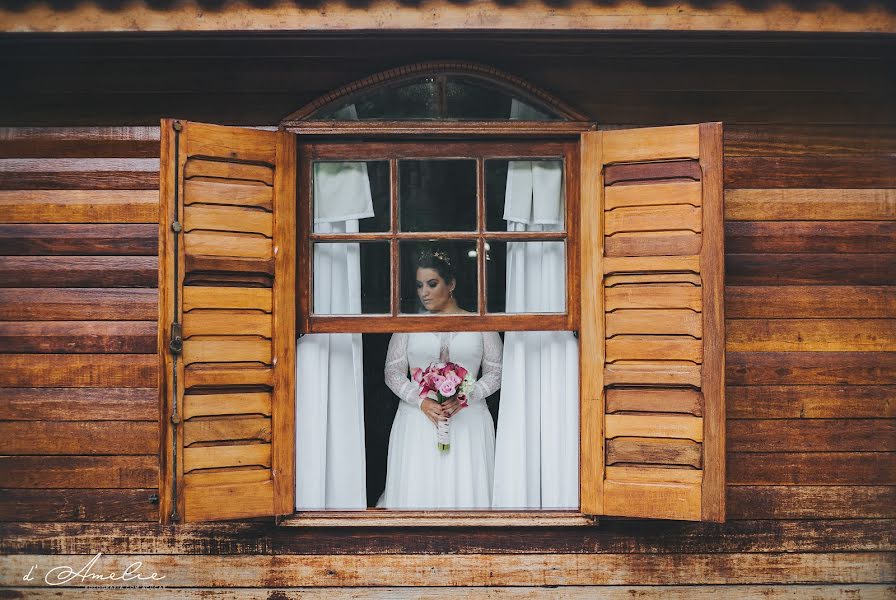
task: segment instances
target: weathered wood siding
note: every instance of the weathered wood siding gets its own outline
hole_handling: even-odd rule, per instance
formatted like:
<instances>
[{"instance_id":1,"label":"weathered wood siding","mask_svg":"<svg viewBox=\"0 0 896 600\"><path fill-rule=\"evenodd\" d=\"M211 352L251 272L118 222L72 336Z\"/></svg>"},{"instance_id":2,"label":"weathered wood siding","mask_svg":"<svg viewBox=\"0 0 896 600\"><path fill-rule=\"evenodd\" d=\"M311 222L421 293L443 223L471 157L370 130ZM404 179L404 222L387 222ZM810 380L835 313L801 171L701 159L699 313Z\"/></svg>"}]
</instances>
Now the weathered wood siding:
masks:
<instances>
[{"instance_id":1,"label":"weathered wood siding","mask_svg":"<svg viewBox=\"0 0 896 600\"><path fill-rule=\"evenodd\" d=\"M425 593L424 585L492 586L492 597L523 598L536 586L573 586L551 592L558 597L629 597L708 598L721 592L747 597L883 598L895 594L896 450L896 119L893 47L875 39L812 44L783 41L663 42L498 38L455 45L459 56L493 64L548 88L609 127L721 120L725 122L728 524L604 520L598 528L373 530L280 528L263 522L163 527L149 498L157 486L156 235L159 142L157 126L30 130L26 125L151 124L164 115L216 122L269 124L331 87L402 62L444 55L438 39L400 38L386 43L259 40L242 46L246 59L224 59L224 45L142 42L110 59L107 44L19 45L29 53L23 69L4 59L14 85L0 94L0 120L19 128L0 131L0 518L3 585L19 586L30 565L61 565L54 554L105 555L101 570L143 559L147 569L166 574L171 598L203 598L203 588L238 587L229 597L300 597L304 586L419 586L368 590L355 597L408 597ZM3 597L39 597L44 591L15 587ZM434 592L437 597L469 597L471 589ZM302 597L333 597L334 589Z\"/></svg>"}]
</instances>

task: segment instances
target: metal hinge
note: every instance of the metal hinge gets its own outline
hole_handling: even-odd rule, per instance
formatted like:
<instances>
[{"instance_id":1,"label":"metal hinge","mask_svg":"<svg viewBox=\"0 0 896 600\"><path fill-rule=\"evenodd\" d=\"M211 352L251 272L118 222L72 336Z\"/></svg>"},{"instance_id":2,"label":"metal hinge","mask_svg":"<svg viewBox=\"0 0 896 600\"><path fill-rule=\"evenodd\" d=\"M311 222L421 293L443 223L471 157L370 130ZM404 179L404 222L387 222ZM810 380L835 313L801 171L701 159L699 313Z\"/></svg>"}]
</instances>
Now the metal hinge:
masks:
<instances>
[{"instance_id":1,"label":"metal hinge","mask_svg":"<svg viewBox=\"0 0 896 600\"><path fill-rule=\"evenodd\" d=\"M169 349L173 354L180 354L183 349L183 343L182 328L180 323L174 322L171 326Z\"/></svg>"}]
</instances>

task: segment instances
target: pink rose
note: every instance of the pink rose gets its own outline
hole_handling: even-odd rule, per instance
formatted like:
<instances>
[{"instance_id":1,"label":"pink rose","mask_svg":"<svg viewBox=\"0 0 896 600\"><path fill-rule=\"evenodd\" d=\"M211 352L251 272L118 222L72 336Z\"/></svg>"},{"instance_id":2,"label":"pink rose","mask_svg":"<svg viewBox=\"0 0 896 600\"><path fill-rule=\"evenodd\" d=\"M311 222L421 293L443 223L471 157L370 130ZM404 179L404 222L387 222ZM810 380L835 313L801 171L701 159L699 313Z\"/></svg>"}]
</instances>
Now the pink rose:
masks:
<instances>
[{"instance_id":1,"label":"pink rose","mask_svg":"<svg viewBox=\"0 0 896 600\"><path fill-rule=\"evenodd\" d=\"M445 380L439 385L438 390L441 395L447 398L453 396L456 392L456 386L449 381Z\"/></svg>"},{"instance_id":2,"label":"pink rose","mask_svg":"<svg viewBox=\"0 0 896 600\"><path fill-rule=\"evenodd\" d=\"M465 368L460 365L455 365L455 371L459 378L463 379L465 378L468 372Z\"/></svg>"},{"instance_id":3,"label":"pink rose","mask_svg":"<svg viewBox=\"0 0 896 600\"><path fill-rule=\"evenodd\" d=\"M449 371L446 375L447 381L451 382L454 386L458 386L462 382L462 378L457 375L454 371Z\"/></svg>"},{"instance_id":4,"label":"pink rose","mask_svg":"<svg viewBox=\"0 0 896 600\"><path fill-rule=\"evenodd\" d=\"M447 381L446 377L439 375L433 375L431 379L431 383L433 387L437 390L441 388L443 384Z\"/></svg>"}]
</instances>

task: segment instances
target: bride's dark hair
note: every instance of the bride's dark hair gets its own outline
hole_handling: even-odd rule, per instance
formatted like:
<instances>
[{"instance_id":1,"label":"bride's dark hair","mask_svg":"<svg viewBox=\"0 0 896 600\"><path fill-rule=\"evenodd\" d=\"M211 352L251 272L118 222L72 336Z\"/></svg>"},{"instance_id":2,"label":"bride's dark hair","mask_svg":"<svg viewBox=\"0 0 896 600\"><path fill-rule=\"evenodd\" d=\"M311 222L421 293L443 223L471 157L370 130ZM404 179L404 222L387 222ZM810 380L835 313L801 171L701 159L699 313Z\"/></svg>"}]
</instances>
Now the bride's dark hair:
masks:
<instances>
[{"instance_id":1,"label":"bride's dark hair","mask_svg":"<svg viewBox=\"0 0 896 600\"><path fill-rule=\"evenodd\" d=\"M448 253L444 250L437 248L423 248L417 252L416 263L417 268L432 269L436 270L446 284L452 283L455 279L455 271Z\"/></svg>"}]
</instances>

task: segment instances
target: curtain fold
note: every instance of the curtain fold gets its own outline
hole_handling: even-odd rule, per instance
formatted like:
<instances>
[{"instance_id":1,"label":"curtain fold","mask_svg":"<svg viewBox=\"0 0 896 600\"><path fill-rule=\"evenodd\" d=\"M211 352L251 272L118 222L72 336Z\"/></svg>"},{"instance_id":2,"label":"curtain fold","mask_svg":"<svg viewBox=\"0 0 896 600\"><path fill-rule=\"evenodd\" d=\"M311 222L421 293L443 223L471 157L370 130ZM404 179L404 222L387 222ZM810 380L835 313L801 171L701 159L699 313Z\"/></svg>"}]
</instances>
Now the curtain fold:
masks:
<instances>
[{"instance_id":1,"label":"curtain fold","mask_svg":"<svg viewBox=\"0 0 896 600\"><path fill-rule=\"evenodd\" d=\"M363 363L361 334L309 334L298 339L296 365L296 508L300 510L321 509L364 509L367 503L363 389ZM365 163L316 164L314 173L315 233L357 233L359 228L359 218L373 216L370 186ZM360 244L356 243L315 244L313 260L314 285L312 294L314 311L323 314L361 314Z\"/></svg>"},{"instance_id":2,"label":"curtain fold","mask_svg":"<svg viewBox=\"0 0 896 600\"><path fill-rule=\"evenodd\" d=\"M493 508L542 508L573 509L579 507L578 344L571 331L546 332L506 332L504 342L504 361L496 448ZM508 242L506 294L507 312L561 312L565 310L566 280L565 248L563 242ZM556 231L562 229L563 208L562 161L510 161L504 215L510 231Z\"/></svg>"}]
</instances>

